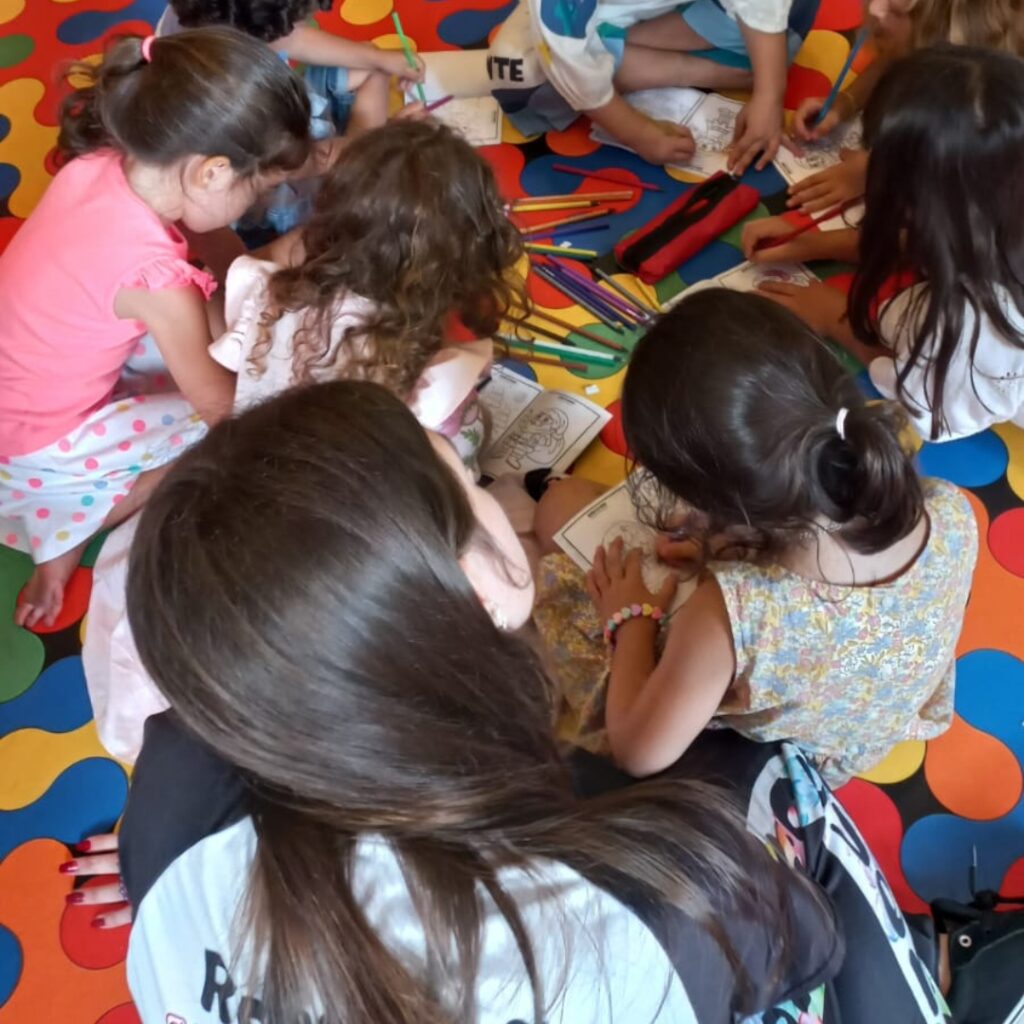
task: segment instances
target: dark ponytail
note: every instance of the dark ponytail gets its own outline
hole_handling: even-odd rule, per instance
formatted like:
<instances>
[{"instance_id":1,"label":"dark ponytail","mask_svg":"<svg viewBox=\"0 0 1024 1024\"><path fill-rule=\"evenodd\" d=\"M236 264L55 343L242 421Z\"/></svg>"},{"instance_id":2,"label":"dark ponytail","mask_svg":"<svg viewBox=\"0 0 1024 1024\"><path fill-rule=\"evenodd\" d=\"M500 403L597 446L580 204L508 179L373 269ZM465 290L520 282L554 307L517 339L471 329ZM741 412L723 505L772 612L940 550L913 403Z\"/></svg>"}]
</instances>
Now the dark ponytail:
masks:
<instances>
[{"instance_id":1,"label":"dark ponytail","mask_svg":"<svg viewBox=\"0 0 1024 1024\"><path fill-rule=\"evenodd\" d=\"M642 510L657 528L671 530L678 525L680 501L705 515L707 535L738 527L755 534L754 545L765 549L785 547L820 517L837 524L836 535L857 552L882 551L911 532L923 512L923 492L911 458L900 438L908 420L898 403L869 403L824 343L792 314L760 296L715 289L685 299L654 326L636 348L623 389L623 424L630 452L657 486L636 491L647 504Z\"/></svg>"},{"instance_id":2,"label":"dark ponytail","mask_svg":"<svg viewBox=\"0 0 1024 1024\"><path fill-rule=\"evenodd\" d=\"M227 27L193 30L150 41L146 58L141 37L125 36L111 41L100 65L74 64L67 76L85 77L86 85L74 89L61 105L58 149L64 161L110 146L144 163L167 167L190 155L224 156L239 175L247 176L271 170L294 170L309 157L309 100L302 83L268 46Z\"/></svg>"}]
</instances>

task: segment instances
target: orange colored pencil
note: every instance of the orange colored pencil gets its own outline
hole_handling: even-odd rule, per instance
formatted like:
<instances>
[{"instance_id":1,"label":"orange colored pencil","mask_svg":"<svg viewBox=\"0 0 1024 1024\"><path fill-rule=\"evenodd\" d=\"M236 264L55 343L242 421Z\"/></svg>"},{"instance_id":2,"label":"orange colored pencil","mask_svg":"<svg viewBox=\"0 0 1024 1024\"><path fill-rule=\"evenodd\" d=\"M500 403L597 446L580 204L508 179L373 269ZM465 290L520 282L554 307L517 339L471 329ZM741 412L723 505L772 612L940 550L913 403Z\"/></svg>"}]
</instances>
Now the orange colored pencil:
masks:
<instances>
[{"instance_id":1,"label":"orange colored pencil","mask_svg":"<svg viewBox=\"0 0 1024 1024\"><path fill-rule=\"evenodd\" d=\"M531 225L520 228L521 233L525 235L547 232L565 225L613 214L615 211L602 207L594 210L557 219L539 224Z\"/></svg>"},{"instance_id":2,"label":"orange colored pencil","mask_svg":"<svg viewBox=\"0 0 1024 1024\"><path fill-rule=\"evenodd\" d=\"M530 317L542 319L573 333L577 334L603 346L622 352L628 351L625 346L600 336L586 328L573 325L567 321L535 308L526 315ZM528 321L527 328L536 329ZM562 337L557 340L564 340Z\"/></svg>"},{"instance_id":3,"label":"orange colored pencil","mask_svg":"<svg viewBox=\"0 0 1024 1024\"><path fill-rule=\"evenodd\" d=\"M634 198L634 193L629 191L612 191L608 192L579 192L562 195L526 196L511 201L513 205L528 204L566 200L622 201Z\"/></svg>"}]
</instances>

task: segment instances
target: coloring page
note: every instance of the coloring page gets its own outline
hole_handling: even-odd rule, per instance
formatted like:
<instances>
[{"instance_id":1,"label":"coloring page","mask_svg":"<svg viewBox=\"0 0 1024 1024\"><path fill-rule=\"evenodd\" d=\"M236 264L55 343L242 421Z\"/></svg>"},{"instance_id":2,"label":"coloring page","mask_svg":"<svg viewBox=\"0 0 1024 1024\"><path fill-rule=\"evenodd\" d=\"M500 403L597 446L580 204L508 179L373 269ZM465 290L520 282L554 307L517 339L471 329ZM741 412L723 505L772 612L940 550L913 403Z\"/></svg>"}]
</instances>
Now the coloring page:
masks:
<instances>
[{"instance_id":1,"label":"coloring page","mask_svg":"<svg viewBox=\"0 0 1024 1024\"><path fill-rule=\"evenodd\" d=\"M594 552L599 545L607 546L621 536L626 550L638 547L643 550L642 572L647 588L656 593L672 570L657 558L655 552L656 532L638 520L627 484L625 482L607 492L569 521L555 536L556 543L584 571L591 569ZM696 578L680 582L672 602L665 612L672 614L686 601L696 587Z\"/></svg>"},{"instance_id":2,"label":"coloring page","mask_svg":"<svg viewBox=\"0 0 1024 1024\"><path fill-rule=\"evenodd\" d=\"M492 367L490 377L479 390L479 403L483 409L488 428L487 438L492 439L501 438L515 418L545 389L539 384L498 364Z\"/></svg>"},{"instance_id":3,"label":"coloring page","mask_svg":"<svg viewBox=\"0 0 1024 1024\"><path fill-rule=\"evenodd\" d=\"M814 174L840 163L842 149L863 149L863 134L861 121L858 119L844 123L823 140L810 144L802 143L800 155L795 154L784 146L779 149L774 161L775 165L789 185L793 185ZM863 217L863 204L858 204L839 215L821 223L818 228L825 231L838 230L857 225Z\"/></svg>"},{"instance_id":4,"label":"coloring page","mask_svg":"<svg viewBox=\"0 0 1024 1024\"><path fill-rule=\"evenodd\" d=\"M653 119L668 121L688 127L693 134L697 149L692 159L685 165L674 165L679 169L706 177L725 170L727 157L725 151L732 141L736 118L744 105L714 93L707 93L691 88L662 88L631 93L626 97L630 105ZM591 130L591 138L597 142L627 148L596 126Z\"/></svg>"},{"instance_id":5,"label":"coloring page","mask_svg":"<svg viewBox=\"0 0 1024 1024\"><path fill-rule=\"evenodd\" d=\"M520 476L533 469L550 468L557 473L566 470L594 439L611 417L607 411L584 399L564 392L544 390L515 418L504 433L496 438L480 461L481 473L494 479L508 472Z\"/></svg>"},{"instance_id":6,"label":"coloring page","mask_svg":"<svg viewBox=\"0 0 1024 1024\"><path fill-rule=\"evenodd\" d=\"M787 283L799 286L806 286L817 280L804 265L792 263L756 264L745 262L735 268L713 278L699 282L687 288L662 304L665 311L670 309L685 297L710 288L722 287L743 292L755 291L764 281L773 281Z\"/></svg>"},{"instance_id":7,"label":"coloring page","mask_svg":"<svg viewBox=\"0 0 1024 1024\"><path fill-rule=\"evenodd\" d=\"M437 121L445 124L475 147L494 145L500 143L502 138L502 112L497 100L490 96L485 97L454 99L441 106L431 114Z\"/></svg>"}]
</instances>

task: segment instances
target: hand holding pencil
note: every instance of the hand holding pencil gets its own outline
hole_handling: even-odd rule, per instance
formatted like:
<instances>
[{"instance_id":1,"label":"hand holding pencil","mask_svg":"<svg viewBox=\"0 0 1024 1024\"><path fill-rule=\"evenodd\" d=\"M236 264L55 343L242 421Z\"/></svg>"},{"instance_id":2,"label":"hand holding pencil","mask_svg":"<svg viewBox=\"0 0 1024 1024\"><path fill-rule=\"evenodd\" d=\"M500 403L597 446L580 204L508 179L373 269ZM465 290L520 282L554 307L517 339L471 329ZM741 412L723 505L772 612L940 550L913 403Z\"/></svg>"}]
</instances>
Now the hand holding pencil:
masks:
<instances>
[{"instance_id":1,"label":"hand holding pencil","mask_svg":"<svg viewBox=\"0 0 1024 1024\"><path fill-rule=\"evenodd\" d=\"M744 227L741 238L741 246L745 257L752 263L798 263L823 258L819 250L822 239L821 232L810 230L815 226L813 221L802 227L792 221L776 216L749 221Z\"/></svg>"}]
</instances>

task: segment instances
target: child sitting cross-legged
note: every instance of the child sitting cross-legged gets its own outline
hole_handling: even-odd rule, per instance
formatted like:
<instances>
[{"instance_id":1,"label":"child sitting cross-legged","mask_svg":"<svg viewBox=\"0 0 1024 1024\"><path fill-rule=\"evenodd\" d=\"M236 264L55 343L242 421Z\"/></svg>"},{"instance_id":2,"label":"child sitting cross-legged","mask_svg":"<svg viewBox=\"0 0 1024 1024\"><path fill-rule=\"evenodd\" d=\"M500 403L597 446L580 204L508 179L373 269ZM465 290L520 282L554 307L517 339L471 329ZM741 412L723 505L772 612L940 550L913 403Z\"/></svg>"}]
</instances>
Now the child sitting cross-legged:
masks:
<instances>
[{"instance_id":1,"label":"child sitting cross-legged","mask_svg":"<svg viewBox=\"0 0 1024 1024\"><path fill-rule=\"evenodd\" d=\"M654 774L675 762L709 723L728 725L754 740L795 739L834 785L876 764L902 739L935 737L949 726L953 713L954 657L977 552L976 526L967 501L953 484L919 478L900 437L906 417L897 403L868 403L824 343L792 315L757 296L715 289L686 298L639 343L627 374L622 401L626 443L642 469L643 518L678 539L683 521L699 547L723 532L743 541L748 555L734 562L710 561L693 595L668 622L660 651L657 607L666 610L676 587L674 578L656 595L643 584L639 551L598 550L587 582L563 555L545 556L535 619L557 662L568 649L600 666L593 653L607 623L610 665L604 711L608 742L617 761L634 775ZM571 503L571 482L551 484L537 512L541 523L553 521L546 505ZM597 612L585 608L588 591Z\"/></svg>"}]
</instances>

